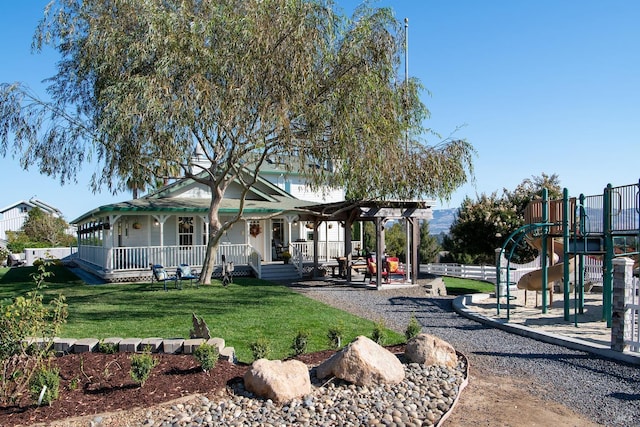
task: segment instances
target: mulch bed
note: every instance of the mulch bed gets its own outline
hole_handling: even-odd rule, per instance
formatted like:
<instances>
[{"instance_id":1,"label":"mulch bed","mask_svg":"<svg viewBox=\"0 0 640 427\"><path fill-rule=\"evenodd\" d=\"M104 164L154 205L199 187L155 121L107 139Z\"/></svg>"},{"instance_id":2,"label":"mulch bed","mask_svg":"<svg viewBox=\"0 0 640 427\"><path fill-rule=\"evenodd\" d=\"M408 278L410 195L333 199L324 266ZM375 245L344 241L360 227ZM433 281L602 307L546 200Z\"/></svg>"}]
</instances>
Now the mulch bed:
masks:
<instances>
[{"instance_id":1,"label":"mulch bed","mask_svg":"<svg viewBox=\"0 0 640 427\"><path fill-rule=\"evenodd\" d=\"M105 354L101 353L83 353L54 358L54 365L59 369L61 378L59 399L53 402L51 406L36 407L30 398L26 397L15 406L7 407L0 407L0 426L30 425L36 423L46 423L62 419L151 406L196 393L221 396L227 393L227 385L242 378L251 365L229 363L225 361L218 362L213 370L207 373L203 372L195 358L190 355L179 355L157 354L158 363L142 388L130 378L130 353ZM295 357L309 366L314 366L322 362L336 352L330 350L306 354ZM404 346L386 347L394 353L403 353Z\"/></svg>"}]
</instances>

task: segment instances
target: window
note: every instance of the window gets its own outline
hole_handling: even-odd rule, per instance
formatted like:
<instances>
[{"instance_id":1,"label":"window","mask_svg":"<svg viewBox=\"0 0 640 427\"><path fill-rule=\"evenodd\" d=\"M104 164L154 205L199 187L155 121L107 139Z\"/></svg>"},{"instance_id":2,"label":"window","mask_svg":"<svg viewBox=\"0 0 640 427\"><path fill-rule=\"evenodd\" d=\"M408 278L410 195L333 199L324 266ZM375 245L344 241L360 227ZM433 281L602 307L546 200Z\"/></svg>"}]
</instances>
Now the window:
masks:
<instances>
[{"instance_id":1,"label":"window","mask_svg":"<svg viewBox=\"0 0 640 427\"><path fill-rule=\"evenodd\" d=\"M178 241L180 246L193 246L194 228L194 224L193 226L194 218L192 217L178 217Z\"/></svg>"},{"instance_id":2,"label":"window","mask_svg":"<svg viewBox=\"0 0 640 427\"><path fill-rule=\"evenodd\" d=\"M20 206L19 209L20 213L28 213L28 210L27 206Z\"/></svg>"}]
</instances>

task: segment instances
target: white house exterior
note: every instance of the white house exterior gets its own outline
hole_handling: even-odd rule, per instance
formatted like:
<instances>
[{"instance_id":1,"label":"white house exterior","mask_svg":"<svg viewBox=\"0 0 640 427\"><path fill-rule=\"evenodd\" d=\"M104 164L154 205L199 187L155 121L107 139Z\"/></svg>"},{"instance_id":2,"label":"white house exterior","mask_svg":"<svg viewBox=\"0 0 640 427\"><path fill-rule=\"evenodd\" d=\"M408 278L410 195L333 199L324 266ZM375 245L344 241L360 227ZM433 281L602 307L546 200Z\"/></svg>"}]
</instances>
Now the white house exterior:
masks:
<instances>
[{"instance_id":1,"label":"white house exterior","mask_svg":"<svg viewBox=\"0 0 640 427\"><path fill-rule=\"evenodd\" d=\"M182 179L146 196L125 202L102 206L92 210L72 221L78 228L78 263L84 268L108 281L123 281L146 280L150 276L149 264L161 264L171 269L184 262L197 268L203 264L208 234L208 212L211 198L209 188L190 179ZM303 263L313 260L313 239L322 242L318 250L325 260L344 255L344 229L339 222L326 221L316 229L308 219L317 218L317 214L307 212L305 207L322 203L329 197L333 200L344 199L343 191L310 192L298 176L282 174L276 167L266 169L247 196L241 219L228 230L220 242L218 258L223 255L238 266L248 266L260 277L260 264L281 261L284 250L291 253L293 262L301 272ZM227 221L237 214L242 186L233 183L227 190L219 212L221 221ZM307 199L298 198L284 189L289 189Z\"/></svg>"},{"instance_id":2,"label":"white house exterior","mask_svg":"<svg viewBox=\"0 0 640 427\"><path fill-rule=\"evenodd\" d=\"M231 226L220 241L215 264L221 266L223 256L236 265L236 274L248 274L262 277L262 266L276 262L283 265L283 251L291 254L291 264L300 277L305 267L322 263L337 263L337 257L349 257L362 247L362 236L351 236L351 224L357 221L374 221L380 231L388 219L407 219L415 235L419 227L416 219L431 219L433 201L345 202L344 190L324 188L316 192L310 190L302 175L286 171L274 163L268 163L261 169L259 178L247 194L240 219ZM204 261L208 235L208 215L211 197L209 188L191 179L184 178L143 197L125 202L98 207L73 220L78 229L78 247L77 262L84 269L110 282L145 281L151 278L150 265L160 264L171 270L184 263L199 269ZM219 209L221 222L230 221L238 214L243 186L233 182L227 189ZM377 238L378 252L383 253L383 245Z\"/></svg>"},{"instance_id":3,"label":"white house exterior","mask_svg":"<svg viewBox=\"0 0 640 427\"><path fill-rule=\"evenodd\" d=\"M37 207L46 213L58 217L63 217L62 212L58 209L42 201L35 198L32 198L27 201L21 200L3 208L0 211L0 240L7 240L7 231L17 231L21 230L27 218L29 213L33 208Z\"/></svg>"}]
</instances>

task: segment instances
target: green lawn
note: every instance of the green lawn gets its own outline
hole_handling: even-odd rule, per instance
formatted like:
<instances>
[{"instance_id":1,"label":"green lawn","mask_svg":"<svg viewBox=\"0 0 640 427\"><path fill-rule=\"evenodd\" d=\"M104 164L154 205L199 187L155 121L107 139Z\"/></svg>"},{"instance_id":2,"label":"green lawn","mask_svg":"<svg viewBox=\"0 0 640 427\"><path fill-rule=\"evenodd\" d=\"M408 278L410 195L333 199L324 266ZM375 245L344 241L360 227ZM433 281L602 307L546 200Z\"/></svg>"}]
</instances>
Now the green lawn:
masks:
<instances>
[{"instance_id":1,"label":"green lawn","mask_svg":"<svg viewBox=\"0 0 640 427\"><path fill-rule=\"evenodd\" d=\"M491 283L481 281L466 279L451 277L444 277L443 279L448 295L461 295L475 293L489 293L494 292L495 285Z\"/></svg>"},{"instance_id":2,"label":"green lawn","mask_svg":"<svg viewBox=\"0 0 640 427\"><path fill-rule=\"evenodd\" d=\"M372 336L374 322L360 318L297 294L286 287L262 280L249 278L235 278L233 284L225 288L218 283L197 289L186 286L183 290L163 291L160 283L87 285L64 267L51 267L55 275L47 279L47 288L42 292L47 296L62 294L66 297L69 308L69 317L60 336L77 338L138 337L188 338L192 312L204 318L213 336L224 338L228 346L233 346L240 361L249 362L253 359L248 345L260 337L266 337L271 343L271 359L282 359L291 354L290 346L298 330L304 329L310 332L308 352L327 349L327 330L341 322L344 326L346 344L359 335ZM0 299L11 298L31 290L34 286L30 276L35 270L32 266L0 270ZM388 344L404 343L404 336L388 330Z\"/></svg>"}]
</instances>

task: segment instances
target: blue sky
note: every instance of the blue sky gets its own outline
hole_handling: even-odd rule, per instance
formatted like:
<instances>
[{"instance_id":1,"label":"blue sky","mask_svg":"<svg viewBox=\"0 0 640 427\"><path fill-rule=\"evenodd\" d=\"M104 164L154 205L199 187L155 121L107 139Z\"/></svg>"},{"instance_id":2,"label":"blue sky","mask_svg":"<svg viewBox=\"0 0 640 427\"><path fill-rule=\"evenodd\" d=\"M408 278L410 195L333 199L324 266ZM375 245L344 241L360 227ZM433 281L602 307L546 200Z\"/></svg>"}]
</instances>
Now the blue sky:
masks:
<instances>
[{"instance_id":1,"label":"blue sky","mask_svg":"<svg viewBox=\"0 0 640 427\"><path fill-rule=\"evenodd\" d=\"M420 79L428 91L422 96L432 115L426 126L446 137L455 131L454 137L466 138L479 152L475 160L475 183L463 186L446 202L438 202L438 208L459 207L464 197L515 188L523 179L543 173L559 175L561 185L568 188L571 195L600 194L608 182L615 186L637 183L640 178L640 107L640 2L636 0L443 0L397 1L386 0L374 4L393 7L399 20L409 18L409 74ZM30 0L22 2L3 2L0 15L0 51L4 57L0 69L0 82L24 81L42 96L46 95L41 81L55 73L56 56L51 52L37 55L31 54L30 45L33 31L47 1ZM94 167L88 165L78 178L78 184L61 187L55 179L39 175L36 170L22 171L16 159L0 156L1 207L35 196L60 208L68 221L99 205L130 199L128 192L113 196L107 192L92 194L87 185ZM359 1L347 0L336 2L348 11ZM437 144L438 138L428 137L428 142Z\"/></svg>"}]
</instances>

